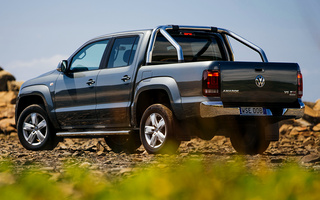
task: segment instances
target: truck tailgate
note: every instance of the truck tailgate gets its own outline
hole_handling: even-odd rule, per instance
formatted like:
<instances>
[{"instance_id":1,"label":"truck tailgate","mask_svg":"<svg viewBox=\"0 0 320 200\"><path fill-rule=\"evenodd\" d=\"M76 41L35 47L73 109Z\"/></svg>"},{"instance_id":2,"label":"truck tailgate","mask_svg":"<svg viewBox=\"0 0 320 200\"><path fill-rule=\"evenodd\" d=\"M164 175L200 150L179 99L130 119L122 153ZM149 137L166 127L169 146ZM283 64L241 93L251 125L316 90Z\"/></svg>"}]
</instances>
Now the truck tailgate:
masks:
<instances>
[{"instance_id":1,"label":"truck tailgate","mask_svg":"<svg viewBox=\"0 0 320 200\"><path fill-rule=\"evenodd\" d=\"M247 62L220 62L221 84L221 98L224 106L229 107L251 106L278 107L288 107L289 104L293 107L299 106L296 103L298 98L297 83L297 74L300 69L298 64L294 63L269 63Z\"/></svg>"}]
</instances>

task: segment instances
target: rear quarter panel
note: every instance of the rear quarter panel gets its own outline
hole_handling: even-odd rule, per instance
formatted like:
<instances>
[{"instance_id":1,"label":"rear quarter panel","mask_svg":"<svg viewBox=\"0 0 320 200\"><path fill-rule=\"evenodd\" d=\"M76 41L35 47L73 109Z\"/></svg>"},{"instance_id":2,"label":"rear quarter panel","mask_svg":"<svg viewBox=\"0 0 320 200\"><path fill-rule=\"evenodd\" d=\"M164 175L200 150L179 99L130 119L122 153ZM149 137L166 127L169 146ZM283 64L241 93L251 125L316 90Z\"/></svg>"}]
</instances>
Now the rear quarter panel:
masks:
<instances>
[{"instance_id":1,"label":"rear quarter panel","mask_svg":"<svg viewBox=\"0 0 320 200\"><path fill-rule=\"evenodd\" d=\"M156 82L158 87L164 87L167 92L171 102L171 104L178 119L182 119L190 117L199 116L200 112L200 102L211 100L220 100L220 98L210 98L202 96L202 74L205 69L217 69L218 65L211 61L204 62L200 62L168 64L152 65L142 66L139 70L137 76L137 84L136 91L138 95L139 90L145 90L150 89L155 87L154 83Z\"/></svg>"}]
</instances>

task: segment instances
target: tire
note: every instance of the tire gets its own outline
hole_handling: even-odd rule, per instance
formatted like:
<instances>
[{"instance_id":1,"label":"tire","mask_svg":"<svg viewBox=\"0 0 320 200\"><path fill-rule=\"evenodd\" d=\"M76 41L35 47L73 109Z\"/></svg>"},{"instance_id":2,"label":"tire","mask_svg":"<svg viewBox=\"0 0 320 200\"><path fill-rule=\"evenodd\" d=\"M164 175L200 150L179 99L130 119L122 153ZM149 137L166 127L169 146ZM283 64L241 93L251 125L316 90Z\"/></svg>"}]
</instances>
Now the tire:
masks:
<instances>
[{"instance_id":1,"label":"tire","mask_svg":"<svg viewBox=\"0 0 320 200\"><path fill-rule=\"evenodd\" d=\"M18 136L21 143L26 149L31 150L51 150L56 147L59 141L56 137L55 132L53 129L45 110L42 105L33 104L24 109L21 113L18 120L17 126Z\"/></svg>"},{"instance_id":2,"label":"tire","mask_svg":"<svg viewBox=\"0 0 320 200\"><path fill-rule=\"evenodd\" d=\"M147 108L143 114L140 124L140 135L141 141L143 145L147 152L151 154L166 153L175 153L179 146L181 141L177 140L175 136L175 126L177 126L177 121L174 116L171 110L165 106L161 104L153 104Z\"/></svg>"},{"instance_id":3,"label":"tire","mask_svg":"<svg viewBox=\"0 0 320 200\"><path fill-rule=\"evenodd\" d=\"M230 138L232 145L237 152L241 154L251 154L249 155L261 154L267 149L270 143L270 141L265 140L265 133L258 125L254 124L245 124L239 126L239 131L233 133Z\"/></svg>"},{"instance_id":4,"label":"tire","mask_svg":"<svg viewBox=\"0 0 320 200\"><path fill-rule=\"evenodd\" d=\"M136 151L141 145L141 141L138 133L132 132L134 133L130 133L130 135L118 135L108 136L104 138L106 143L111 149L113 151L116 153L124 152L127 153L132 153Z\"/></svg>"}]
</instances>

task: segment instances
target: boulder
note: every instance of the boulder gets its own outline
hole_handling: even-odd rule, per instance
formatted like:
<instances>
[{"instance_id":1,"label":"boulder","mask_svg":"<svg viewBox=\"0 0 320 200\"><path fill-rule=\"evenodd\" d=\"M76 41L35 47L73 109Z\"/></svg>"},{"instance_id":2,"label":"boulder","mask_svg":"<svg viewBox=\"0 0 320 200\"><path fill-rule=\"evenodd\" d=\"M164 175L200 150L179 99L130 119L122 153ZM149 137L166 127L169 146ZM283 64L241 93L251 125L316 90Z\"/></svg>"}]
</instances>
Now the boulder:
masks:
<instances>
[{"instance_id":1,"label":"boulder","mask_svg":"<svg viewBox=\"0 0 320 200\"><path fill-rule=\"evenodd\" d=\"M320 132L320 123L318 124L311 129L316 132Z\"/></svg>"},{"instance_id":2,"label":"boulder","mask_svg":"<svg viewBox=\"0 0 320 200\"><path fill-rule=\"evenodd\" d=\"M10 134L12 132L16 132L15 126L15 122L14 118L8 118L0 120L0 132L6 134Z\"/></svg>"},{"instance_id":3,"label":"boulder","mask_svg":"<svg viewBox=\"0 0 320 200\"><path fill-rule=\"evenodd\" d=\"M10 73L9 72L4 70L0 67L0 91L8 91L8 86L7 82L10 81L14 81L16 80L14 76Z\"/></svg>"},{"instance_id":4,"label":"boulder","mask_svg":"<svg viewBox=\"0 0 320 200\"><path fill-rule=\"evenodd\" d=\"M2 107L0 105L0 121L1 119L10 118L14 118L15 116L15 105L6 105Z\"/></svg>"},{"instance_id":5,"label":"boulder","mask_svg":"<svg viewBox=\"0 0 320 200\"><path fill-rule=\"evenodd\" d=\"M305 127L309 127L313 125L311 123L307 121L302 118L300 118L294 121L294 123L295 126Z\"/></svg>"},{"instance_id":6,"label":"boulder","mask_svg":"<svg viewBox=\"0 0 320 200\"><path fill-rule=\"evenodd\" d=\"M302 163L312 163L319 162L320 160L320 154L311 154L304 156L301 160Z\"/></svg>"},{"instance_id":7,"label":"boulder","mask_svg":"<svg viewBox=\"0 0 320 200\"><path fill-rule=\"evenodd\" d=\"M7 84L8 91L19 91L21 87L21 86L23 83L23 81L8 81Z\"/></svg>"},{"instance_id":8,"label":"boulder","mask_svg":"<svg viewBox=\"0 0 320 200\"><path fill-rule=\"evenodd\" d=\"M320 111L320 100L319 98L316 102L314 108L313 106L313 110L318 111Z\"/></svg>"},{"instance_id":9,"label":"boulder","mask_svg":"<svg viewBox=\"0 0 320 200\"><path fill-rule=\"evenodd\" d=\"M317 124L320 123L320 110L315 110L306 105L305 108L303 119L313 124ZM319 100L316 102L320 102ZM316 107L315 105L314 109Z\"/></svg>"},{"instance_id":10,"label":"boulder","mask_svg":"<svg viewBox=\"0 0 320 200\"><path fill-rule=\"evenodd\" d=\"M0 105L2 106L11 104L15 104L16 102L16 100L18 92L16 91L11 91L7 92L3 91L0 91Z\"/></svg>"},{"instance_id":11,"label":"boulder","mask_svg":"<svg viewBox=\"0 0 320 200\"><path fill-rule=\"evenodd\" d=\"M314 142L313 138L309 137L305 139L302 144L303 146L314 145L315 142Z\"/></svg>"},{"instance_id":12,"label":"boulder","mask_svg":"<svg viewBox=\"0 0 320 200\"><path fill-rule=\"evenodd\" d=\"M283 124L280 128L279 130L280 134L284 135L288 133L291 133L289 132L293 129L292 125L287 124Z\"/></svg>"}]
</instances>

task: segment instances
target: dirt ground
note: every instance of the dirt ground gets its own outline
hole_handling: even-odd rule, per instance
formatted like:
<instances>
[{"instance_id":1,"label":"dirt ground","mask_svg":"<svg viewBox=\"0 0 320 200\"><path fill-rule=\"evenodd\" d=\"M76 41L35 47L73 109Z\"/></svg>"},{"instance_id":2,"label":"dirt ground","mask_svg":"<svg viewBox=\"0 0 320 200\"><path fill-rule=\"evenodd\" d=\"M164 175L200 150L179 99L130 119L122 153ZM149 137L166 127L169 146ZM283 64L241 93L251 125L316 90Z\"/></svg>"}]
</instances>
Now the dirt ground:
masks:
<instances>
[{"instance_id":1,"label":"dirt ground","mask_svg":"<svg viewBox=\"0 0 320 200\"><path fill-rule=\"evenodd\" d=\"M153 165L163 167L162 160L167 158L179 164L188 159L202 160L209 163L216 162L233 162L239 159L244 160L248 167L256 167L262 163L269 167L277 168L289 162L297 163L302 166L316 171L320 170L319 135L309 131L300 131L297 135L291 136L286 129L287 127L281 127L280 141L276 142L272 142L266 152L261 155L239 155L233 148L229 139L222 136L215 136L212 140L208 141L197 139L182 143L179 148L177 154L171 155L149 155L141 146L136 152L131 154L121 153L114 153L105 143L103 138L87 139L63 139L54 150L38 151L30 151L23 148L19 142L16 132L9 135L0 135L0 161L9 160L13 162L18 169L30 168L35 166L50 173L62 173L66 163L79 165L81 167L87 167L97 172L115 176L126 174L132 172L135 168Z\"/></svg>"}]
</instances>

